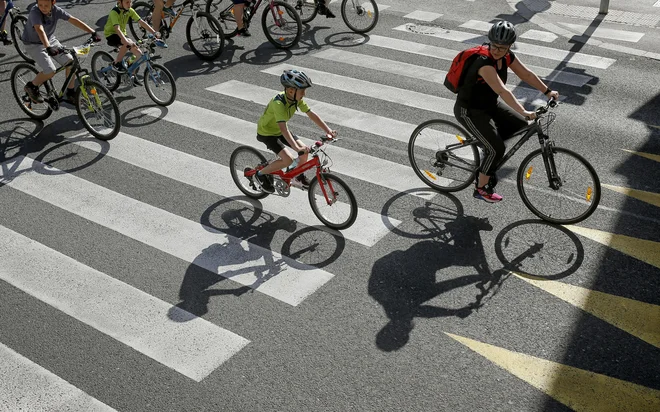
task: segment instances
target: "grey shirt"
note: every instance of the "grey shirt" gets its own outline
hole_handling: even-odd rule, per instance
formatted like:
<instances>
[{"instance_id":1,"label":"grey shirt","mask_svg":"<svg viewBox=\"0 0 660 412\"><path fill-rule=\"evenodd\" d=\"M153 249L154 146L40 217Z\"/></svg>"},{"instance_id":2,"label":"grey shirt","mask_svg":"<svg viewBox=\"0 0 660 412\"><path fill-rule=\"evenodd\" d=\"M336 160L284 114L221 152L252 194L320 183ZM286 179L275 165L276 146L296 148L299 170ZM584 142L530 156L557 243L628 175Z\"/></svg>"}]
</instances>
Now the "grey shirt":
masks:
<instances>
[{"instance_id":1,"label":"grey shirt","mask_svg":"<svg viewBox=\"0 0 660 412\"><path fill-rule=\"evenodd\" d=\"M53 5L49 16L43 15L36 4L30 9L27 23L24 31L21 37L21 40L26 43L37 44L42 44L42 43L33 25L42 25L49 42L55 38L54 34L58 20L68 21L71 15L56 5Z\"/></svg>"}]
</instances>

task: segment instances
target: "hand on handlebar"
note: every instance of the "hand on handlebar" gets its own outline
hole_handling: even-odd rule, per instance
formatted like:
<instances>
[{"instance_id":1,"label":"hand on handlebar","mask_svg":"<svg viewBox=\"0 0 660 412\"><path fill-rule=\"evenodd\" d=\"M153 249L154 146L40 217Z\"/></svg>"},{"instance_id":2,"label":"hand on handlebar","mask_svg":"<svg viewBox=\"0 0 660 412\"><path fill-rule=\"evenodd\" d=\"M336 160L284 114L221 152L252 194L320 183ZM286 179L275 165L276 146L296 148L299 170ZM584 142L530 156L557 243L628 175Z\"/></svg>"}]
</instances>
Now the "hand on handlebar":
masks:
<instances>
[{"instance_id":1,"label":"hand on handlebar","mask_svg":"<svg viewBox=\"0 0 660 412\"><path fill-rule=\"evenodd\" d=\"M528 120L534 120L537 116L535 112L533 111L524 111L523 114L524 118Z\"/></svg>"},{"instance_id":2,"label":"hand on handlebar","mask_svg":"<svg viewBox=\"0 0 660 412\"><path fill-rule=\"evenodd\" d=\"M94 42L94 43L98 43L102 41L101 37L95 32L91 34L90 40Z\"/></svg>"}]
</instances>

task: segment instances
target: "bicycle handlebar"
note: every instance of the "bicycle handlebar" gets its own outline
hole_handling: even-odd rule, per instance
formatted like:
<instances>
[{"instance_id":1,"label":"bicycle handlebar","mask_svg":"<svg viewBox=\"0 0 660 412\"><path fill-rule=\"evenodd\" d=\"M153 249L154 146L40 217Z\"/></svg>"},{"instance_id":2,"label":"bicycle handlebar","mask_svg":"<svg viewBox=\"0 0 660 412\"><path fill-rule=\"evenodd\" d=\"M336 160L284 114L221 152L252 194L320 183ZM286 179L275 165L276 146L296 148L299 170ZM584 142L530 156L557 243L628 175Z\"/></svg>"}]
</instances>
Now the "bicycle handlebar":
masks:
<instances>
[{"instance_id":1,"label":"bicycle handlebar","mask_svg":"<svg viewBox=\"0 0 660 412\"><path fill-rule=\"evenodd\" d=\"M312 156L316 154L321 148L324 144L327 144L334 143L340 140L340 138L336 137L332 137L328 135L325 135L320 138L321 140L317 141L309 148L309 152ZM297 154L301 155L305 153L304 152L300 152Z\"/></svg>"},{"instance_id":2,"label":"bicycle handlebar","mask_svg":"<svg viewBox=\"0 0 660 412\"><path fill-rule=\"evenodd\" d=\"M534 110L537 116L535 120L538 119L538 116L547 113L549 110L549 108L555 108L559 103L558 101L553 98L550 98L545 106L541 106Z\"/></svg>"}]
</instances>

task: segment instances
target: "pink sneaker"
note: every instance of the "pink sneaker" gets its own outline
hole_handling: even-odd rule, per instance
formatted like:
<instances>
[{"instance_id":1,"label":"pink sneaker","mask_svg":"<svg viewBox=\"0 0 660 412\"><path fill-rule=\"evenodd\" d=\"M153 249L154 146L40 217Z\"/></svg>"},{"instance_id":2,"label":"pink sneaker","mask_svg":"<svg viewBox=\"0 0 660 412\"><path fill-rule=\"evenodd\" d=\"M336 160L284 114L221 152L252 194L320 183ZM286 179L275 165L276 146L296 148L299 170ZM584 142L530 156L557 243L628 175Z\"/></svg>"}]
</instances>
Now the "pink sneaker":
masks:
<instances>
[{"instance_id":1,"label":"pink sneaker","mask_svg":"<svg viewBox=\"0 0 660 412\"><path fill-rule=\"evenodd\" d=\"M490 203L496 203L504 199L503 197L496 193L495 193L493 188L488 184L480 188L475 188L473 195L476 199L483 200Z\"/></svg>"}]
</instances>

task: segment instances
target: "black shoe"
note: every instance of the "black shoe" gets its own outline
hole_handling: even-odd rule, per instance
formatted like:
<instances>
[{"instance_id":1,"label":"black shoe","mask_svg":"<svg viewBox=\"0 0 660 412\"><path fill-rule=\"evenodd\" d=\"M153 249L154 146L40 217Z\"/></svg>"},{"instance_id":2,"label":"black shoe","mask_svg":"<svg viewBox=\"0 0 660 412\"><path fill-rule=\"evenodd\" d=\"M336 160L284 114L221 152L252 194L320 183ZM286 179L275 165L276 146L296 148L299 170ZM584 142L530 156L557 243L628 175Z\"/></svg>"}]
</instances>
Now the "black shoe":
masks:
<instances>
[{"instance_id":1,"label":"black shoe","mask_svg":"<svg viewBox=\"0 0 660 412\"><path fill-rule=\"evenodd\" d=\"M255 175L259 182L261 186L263 191L267 193L274 193L275 190L271 181L271 177L268 175L263 175L255 174Z\"/></svg>"},{"instance_id":2,"label":"black shoe","mask_svg":"<svg viewBox=\"0 0 660 412\"><path fill-rule=\"evenodd\" d=\"M332 11L324 5L319 4L318 9L318 14L327 16L325 17L327 18L334 18L336 17Z\"/></svg>"},{"instance_id":3,"label":"black shoe","mask_svg":"<svg viewBox=\"0 0 660 412\"><path fill-rule=\"evenodd\" d=\"M237 35L244 37L250 37L251 35L251 33L245 28L244 28L237 31Z\"/></svg>"},{"instance_id":4,"label":"black shoe","mask_svg":"<svg viewBox=\"0 0 660 412\"><path fill-rule=\"evenodd\" d=\"M135 76L132 76L133 85L136 86L142 86L143 84L139 79L137 75L133 75Z\"/></svg>"},{"instance_id":5,"label":"black shoe","mask_svg":"<svg viewBox=\"0 0 660 412\"><path fill-rule=\"evenodd\" d=\"M62 101L70 104L75 105L76 99L76 93L75 89L67 89L67 90L64 97L63 97Z\"/></svg>"},{"instance_id":6,"label":"black shoe","mask_svg":"<svg viewBox=\"0 0 660 412\"><path fill-rule=\"evenodd\" d=\"M297 176L292 180L292 185L294 185L306 190L309 188L310 183L306 175L302 174L301 174Z\"/></svg>"},{"instance_id":7,"label":"black shoe","mask_svg":"<svg viewBox=\"0 0 660 412\"><path fill-rule=\"evenodd\" d=\"M112 66L113 70L119 73L126 73L127 71L122 62L117 62L119 63L113 63Z\"/></svg>"},{"instance_id":8,"label":"black shoe","mask_svg":"<svg viewBox=\"0 0 660 412\"><path fill-rule=\"evenodd\" d=\"M39 87L34 85L31 81L25 85L24 90L27 94L31 101L35 103L43 103L44 101L40 94L39 89Z\"/></svg>"},{"instance_id":9,"label":"black shoe","mask_svg":"<svg viewBox=\"0 0 660 412\"><path fill-rule=\"evenodd\" d=\"M8 34L7 31L4 31L0 32L0 42L1 42L5 45L11 45L14 43L8 38Z\"/></svg>"}]
</instances>

